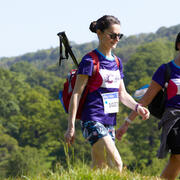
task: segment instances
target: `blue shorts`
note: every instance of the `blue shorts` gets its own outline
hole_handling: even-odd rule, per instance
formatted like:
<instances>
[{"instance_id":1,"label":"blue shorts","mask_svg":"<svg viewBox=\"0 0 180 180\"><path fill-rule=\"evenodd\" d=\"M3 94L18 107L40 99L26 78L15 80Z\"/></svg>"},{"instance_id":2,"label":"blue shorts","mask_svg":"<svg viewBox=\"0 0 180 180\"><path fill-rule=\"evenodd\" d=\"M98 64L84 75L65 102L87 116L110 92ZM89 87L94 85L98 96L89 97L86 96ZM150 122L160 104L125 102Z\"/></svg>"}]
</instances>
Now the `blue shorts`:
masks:
<instances>
[{"instance_id":1,"label":"blue shorts","mask_svg":"<svg viewBox=\"0 0 180 180\"><path fill-rule=\"evenodd\" d=\"M104 125L99 122L93 121L87 121L85 122L81 121L81 127L84 138L89 141L91 145L95 144L99 139L103 137L108 135L109 134L114 142L115 140L115 131L114 126L110 125Z\"/></svg>"}]
</instances>

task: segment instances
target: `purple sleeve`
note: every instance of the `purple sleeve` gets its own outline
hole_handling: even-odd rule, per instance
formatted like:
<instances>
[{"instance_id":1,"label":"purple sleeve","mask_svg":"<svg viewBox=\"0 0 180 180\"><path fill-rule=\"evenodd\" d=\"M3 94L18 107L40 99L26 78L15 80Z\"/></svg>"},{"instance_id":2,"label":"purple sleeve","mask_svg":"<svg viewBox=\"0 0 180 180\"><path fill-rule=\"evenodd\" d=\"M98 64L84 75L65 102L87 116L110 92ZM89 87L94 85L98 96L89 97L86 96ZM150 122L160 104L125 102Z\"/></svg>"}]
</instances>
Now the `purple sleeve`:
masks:
<instances>
[{"instance_id":1,"label":"purple sleeve","mask_svg":"<svg viewBox=\"0 0 180 180\"><path fill-rule=\"evenodd\" d=\"M123 65L121 60L118 56L119 64L120 62L119 67L121 78L122 80L124 78L123 69Z\"/></svg>"},{"instance_id":2,"label":"purple sleeve","mask_svg":"<svg viewBox=\"0 0 180 180\"><path fill-rule=\"evenodd\" d=\"M93 70L93 61L91 56L89 55L85 55L82 59L79 65L78 72L78 74L82 74L90 76L92 76Z\"/></svg>"},{"instance_id":3,"label":"purple sleeve","mask_svg":"<svg viewBox=\"0 0 180 180\"><path fill-rule=\"evenodd\" d=\"M162 86L163 89L165 82L165 76L164 78L165 70L165 64L162 64L156 71L153 75L152 80L153 80L158 83L158 84Z\"/></svg>"}]
</instances>

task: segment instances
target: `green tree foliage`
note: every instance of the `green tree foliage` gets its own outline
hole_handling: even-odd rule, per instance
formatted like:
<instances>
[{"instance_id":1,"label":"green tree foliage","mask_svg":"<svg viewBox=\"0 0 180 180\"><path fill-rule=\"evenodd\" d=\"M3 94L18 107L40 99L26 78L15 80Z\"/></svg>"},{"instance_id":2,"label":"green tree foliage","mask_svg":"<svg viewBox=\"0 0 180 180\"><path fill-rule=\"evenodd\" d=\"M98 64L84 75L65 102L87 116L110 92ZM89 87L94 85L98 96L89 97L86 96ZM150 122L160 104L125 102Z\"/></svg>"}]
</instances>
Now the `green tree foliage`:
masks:
<instances>
[{"instance_id":1,"label":"green tree foliage","mask_svg":"<svg viewBox=\"0 0 180 180\"><path fill-rule=\"evenodd\" d=\"M167 41L161 40L160 38L160 40L145 44L138 47L137 52L132 55L125 67L125 77L127 77L125 80L126 86L130 92L135 91L133 90L137 89L143 85L151 83L150 82L150 80L152 76L155 71L161 64L166 63L171 60L173 59L174 55L173 44Z\"/></svg>"},{"instance_id":2,"label":"green tree foliage","mask_svg":"<svg viewBox=\"0 0 180 180\"><path fill-rule=\"evenodd\" d=\"M18 142L12 137L7 134L6 135L6 130L0 123L0 177L5 177L6 175L7 168L8 164L8 162L11 158L12 153L18 149Z\"/></svg>"},{"instance_id":3,"label":"green tree foliage","mask_svg":"<svg viewBox=\"0 0 180 180\"><path fill-rule=\"evenodd\" d=\"M11 158L8 162L7 167L7 171L6 175L9 177L21 177L22 175L25 176L32 176L32 177L36 175L43 170L43 166L45 166L44 154L40 151L39 151L35 148L34 148L27 146L23 148L19 148L19 150L12 153Z\"/></svg>"},{"instance_id":4,"label":"green tree foliage","mask_svg":"<svg viewBox=\"0 0 180 180\"><path fill-rule=\"evenodd\" d=\"M11 71L19 73L23 73L22 74L27 76L31 76L32 73L37 71L37 68L32 65L29 63L25 61L24 61L17 63L13 64L10 68Z\"/></svg>"}]
</instances>

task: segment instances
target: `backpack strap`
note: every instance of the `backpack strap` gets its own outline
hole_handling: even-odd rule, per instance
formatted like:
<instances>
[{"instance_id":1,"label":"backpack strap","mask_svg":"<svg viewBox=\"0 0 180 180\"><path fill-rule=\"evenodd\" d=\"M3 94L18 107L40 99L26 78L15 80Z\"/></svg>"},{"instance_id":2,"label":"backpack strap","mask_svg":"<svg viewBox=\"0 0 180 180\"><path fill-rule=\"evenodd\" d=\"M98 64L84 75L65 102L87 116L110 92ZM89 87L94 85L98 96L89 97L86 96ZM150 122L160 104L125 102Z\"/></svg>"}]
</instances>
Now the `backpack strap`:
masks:
<instances>
[{"instance_id":1,"label":"backpack strap","mask_svg":"<svg viewBox=\"0 0 180 180\"><path fill-rule=\"evenodd\" d=\"M164 102L167 98L167 90L170 78L171 73L171 69L169 63L168 63L166 64L165 65L165 79L164 92L164 96L163 94Z\"/></svg>"},{"instance_id":2,"label":"backpack strap","mask_svg":"<svg viewBox=\"0 0 180 180\"><path fill-rule=\"evenodd\" d=\"M92 51L88 54L92 57L94 66L93 74L94 76L95 72L99 72L99 59L97 54L93 51ZM117 57L117 56L114 55L116 63L117 63L118 69L120 67L120 63Z\"/></svg>"},{"instance_id":3,"label":"backpack strap","mask_svg":"<svg viewBox=\"0 0 180 180\"><path fill-rule=\"evenodd\" d=\"M120 67L120 63L117 57L117 56L114 55L116 63L117 63L118 69Z\"/></svg>"},{"instance_id":4,"label":"backpack strap","mask_svg":"<svg viewBox=\"0 0 180 180\"><path fill-rule=\"evenodd\" d=\"M169 63L165 64L165 88L166 90L170 79L171 69Z\"/></svg>"},{"instance_id":5,"label":"backpack strap","mask_svg":"<svg viewBox=\"0 0 180 180\"><path fill-rule=\"evenodd\" d=\"M95 76L96 72L99 72L99 59L97 55L94 51L92 51L88 54L92 57L94 66L93 72L93 76L94 74Z\"/></svg>"}]
</instances>

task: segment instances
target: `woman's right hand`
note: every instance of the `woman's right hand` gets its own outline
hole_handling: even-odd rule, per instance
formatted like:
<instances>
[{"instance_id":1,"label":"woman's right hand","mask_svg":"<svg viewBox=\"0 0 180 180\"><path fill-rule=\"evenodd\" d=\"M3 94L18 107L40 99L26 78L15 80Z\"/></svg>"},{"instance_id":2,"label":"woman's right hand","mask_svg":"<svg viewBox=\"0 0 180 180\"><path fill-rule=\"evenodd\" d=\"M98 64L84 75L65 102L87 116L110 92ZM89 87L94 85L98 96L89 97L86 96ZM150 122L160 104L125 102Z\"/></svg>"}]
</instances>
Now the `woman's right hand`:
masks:
<instances>
[{"instance_id":1,"label":"woman's right hand","mask_svg":"<svg viewBox=\"0 0 180 180\"><path fill-rule=\"evenodd\" d=\"M75 128L68 128L64 136L65 138L65 140L69 147L70 146L72 146L70 145L74 143L75 135Z\"/></svg>"},{"instance_id":2,"label":"woman's right hand","mask_svg":"<svg viewBox=\"0 0 180 180\"><path fill-rule=\"evenodd\" d=\"M123 138L122 137L126 132L128 128L129 124L130 123L125 122L121 127L116 130L116 137L119 141Z\"/></svg>"}]
</instances>

